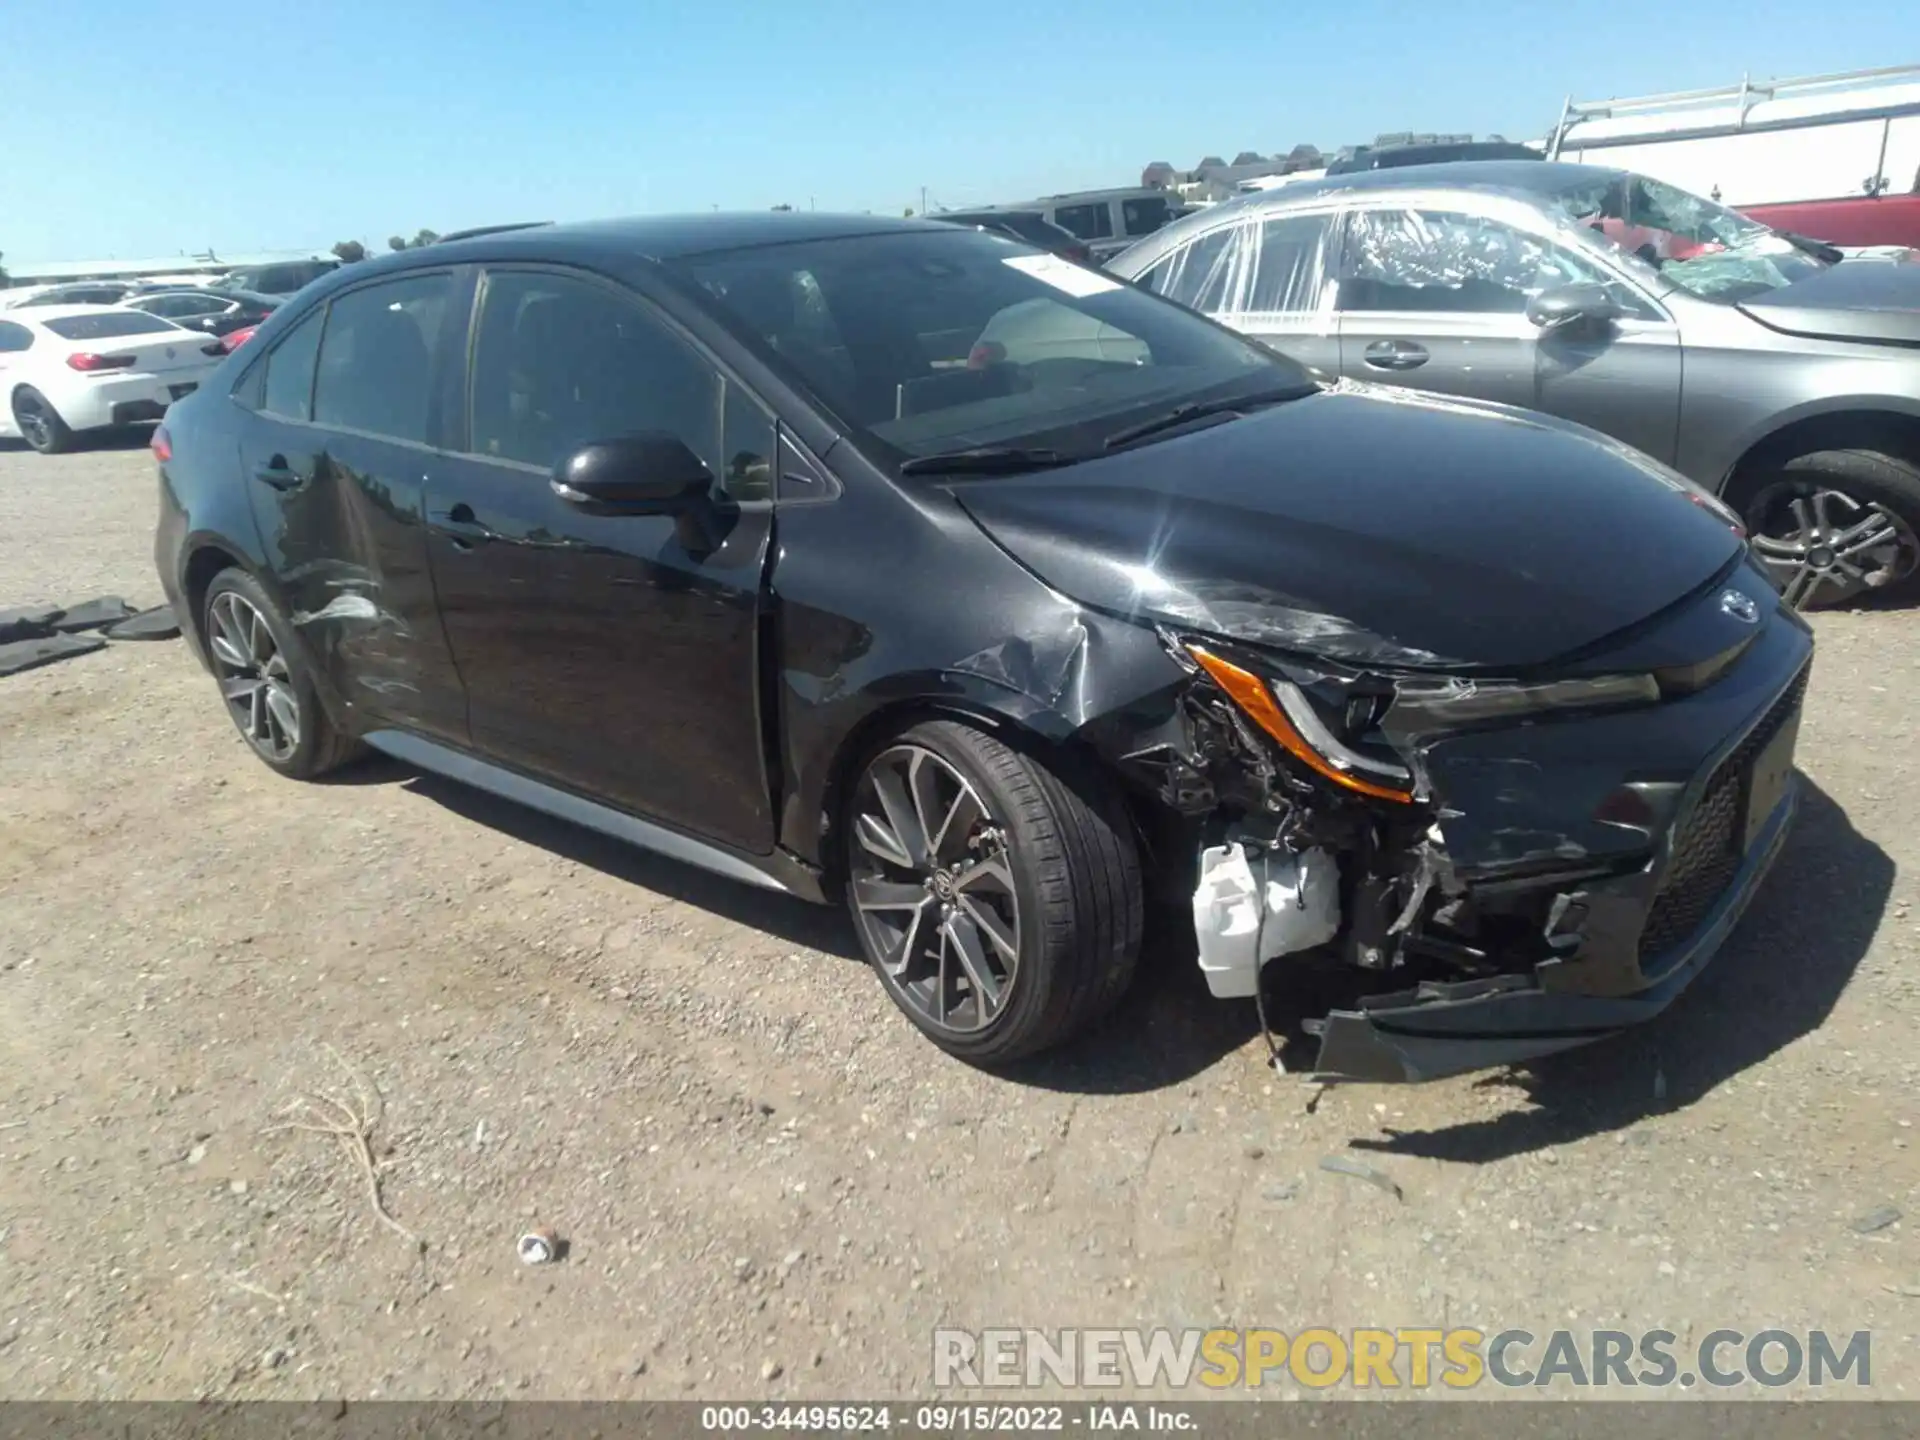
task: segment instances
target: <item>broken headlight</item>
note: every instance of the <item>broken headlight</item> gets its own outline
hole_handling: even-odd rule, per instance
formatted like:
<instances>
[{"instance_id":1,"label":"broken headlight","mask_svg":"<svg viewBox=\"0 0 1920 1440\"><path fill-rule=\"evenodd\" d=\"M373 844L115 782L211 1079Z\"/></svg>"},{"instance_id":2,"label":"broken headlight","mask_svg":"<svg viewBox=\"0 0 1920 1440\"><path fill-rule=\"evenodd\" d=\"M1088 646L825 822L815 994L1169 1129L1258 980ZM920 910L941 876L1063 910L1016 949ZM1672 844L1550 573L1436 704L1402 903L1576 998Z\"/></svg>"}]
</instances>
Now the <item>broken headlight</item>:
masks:
<instances>
[{"instance_id":1,"label":"broken headlight","mask_svg":"<svg viewBox=\"0 0 1920 1440\"><path fill-rule=\"evenodd\" d=\"M1195 644L1185 646L1189 654L1246 716L1293 757L1321 777L1339 787L1369 797L1404 804L1414 800L1414 781L1408 767L1361 752L1336 735L1298 685L1280 678L1264 678Z\"/></svg>"}]
</instances>

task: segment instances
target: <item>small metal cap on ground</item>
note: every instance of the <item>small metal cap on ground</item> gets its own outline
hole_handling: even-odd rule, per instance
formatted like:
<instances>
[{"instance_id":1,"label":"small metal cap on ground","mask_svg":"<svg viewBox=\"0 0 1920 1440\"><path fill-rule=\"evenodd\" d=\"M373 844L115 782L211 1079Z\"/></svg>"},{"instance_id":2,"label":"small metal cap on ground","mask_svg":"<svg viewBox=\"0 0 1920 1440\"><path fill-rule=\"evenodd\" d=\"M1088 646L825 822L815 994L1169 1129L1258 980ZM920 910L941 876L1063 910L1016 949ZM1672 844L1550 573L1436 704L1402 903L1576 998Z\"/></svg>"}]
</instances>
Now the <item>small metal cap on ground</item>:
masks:
<instances>
[{"instance_id":1,"label":"small metal cap on ground","mask_svg":"<svg viewBox=\"0 0 1920 1440\"><path fill-rule=\"evenodd\" d=\"M561 1245L558 1235L549 1227L538 1227L527 1232L520 1237L517 1246L518 1257L523 1264L534 1265L552 1263L559 1258Z\"/></svg>"}]
</instances>

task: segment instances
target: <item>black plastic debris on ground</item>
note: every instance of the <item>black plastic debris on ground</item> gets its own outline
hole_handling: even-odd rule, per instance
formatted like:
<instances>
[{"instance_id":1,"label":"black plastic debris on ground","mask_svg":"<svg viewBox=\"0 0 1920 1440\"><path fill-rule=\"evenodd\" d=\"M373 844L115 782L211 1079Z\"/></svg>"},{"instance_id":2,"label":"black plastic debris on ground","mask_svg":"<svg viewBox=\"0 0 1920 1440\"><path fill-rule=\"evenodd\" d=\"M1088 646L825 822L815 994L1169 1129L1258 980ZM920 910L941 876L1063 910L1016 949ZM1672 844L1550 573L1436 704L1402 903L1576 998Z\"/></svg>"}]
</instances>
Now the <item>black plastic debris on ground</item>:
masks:
<instances>
[{"instance_id":1,"label":"black plastic debris on ground","mask_svg":"<svg viewBox=\"0 0 1920 1440\"><path fill-rule=\"evenodd\" d=\"M107 642L98 636L56 634L42 637L0 643L0 676L8 676L74 656L105 648Z\"/></svg>"},{"instance_id":2,"label":"black plastic debris on ground","mask_svg":"<svg viewBox=\"0 0 1920 1440\"><path fill-rule=\"evenodd\" d=\"M120 596L102 596L68 607L53 624L55 630L64 633L72 633L94 629L127 619L135 613L132 607Z\"/></svg>"},{"instance_id":3,"label":"black plastic debris on ground","mask_svg":"<svg viewBox=\"0 0 1920 1440\"><path fill-rule=\"evenodd\" d=\"M66 614L62 608L51 606L29 606L0 609L0 644L45 637L54 633L54 623Z\"/></svg>"},{"instance_id":4,"label":"black plastic debris on ground","mask_svg":"<svg viewBox=\"0 0 1920 1440\"><path fill-rule=\"evenodd\" d=\"M158 640L175 638L180 635L180 627L170 605L163 605L133 615L129 618L109 626L104 632L107 638L114 641L133 640Z\"/></svg>"}]
</instances>

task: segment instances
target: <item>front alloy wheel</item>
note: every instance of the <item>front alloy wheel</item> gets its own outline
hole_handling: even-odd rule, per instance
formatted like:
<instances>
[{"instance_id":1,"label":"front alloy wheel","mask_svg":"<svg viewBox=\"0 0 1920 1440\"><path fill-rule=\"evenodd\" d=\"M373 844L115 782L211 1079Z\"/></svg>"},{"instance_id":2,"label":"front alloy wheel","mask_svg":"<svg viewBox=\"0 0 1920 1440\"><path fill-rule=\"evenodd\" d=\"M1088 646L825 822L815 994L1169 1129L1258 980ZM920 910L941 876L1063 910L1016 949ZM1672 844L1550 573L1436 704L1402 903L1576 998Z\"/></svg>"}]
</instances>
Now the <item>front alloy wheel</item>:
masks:
<instances>
[{"instance_id":1,"label":"front alloy wheel","mask_svg":"<svg viewBox=\"0 0 1920 1440\"><path fill-rule=\"evenodd\" d=\"M264 616L248 599L230 589L216 596L208 608L209 626L208 642L219 686L238 728L258 754L279 766L289 763L298 748L301 736L301 704L292 682L289 664Z\"/></svg>"},{"instance_id":2,"label":"front alloy wheel","mask_svg":"<svg viewBox=\"0 0 1920 1440\"><path fill-rule=\"evenodd\" d=\"M845 867L847 901L864 950L890 996L940 1049L977 1065L1000 1065L1040 1053L1084 1031L1119 999L1134 973L1141 937L1143 898L1132 827L1116 788L1086 762L1033 742L1010 744L962 719L926 719L883 743L859 771L841 814L839 858Z\"/></svg>"},{"instance_id":3,"label":"front alloy wheel","mask_svg":"<svg viewBox=\"0 0 1920 1440\"><path fill-rule=\"evenodd\" d=\"M1002 1013L1020 979L1020 911L1005 835L974 786L955 767L926 747L901 743L881 752L868 766L856 794L852 832L851 901L865 944L896 996L925 1027L957 1036L982 1031Z\"/></svg>"},{"instance_id":4,"label":"front alloy wheel","mask_svg":"<svg viewBox=\"0 0 1920 1440\"><path fill-rule=\"evenodd\" d=\"M1839 603L1902 583L1920 567L1920 544L1912 527L1891 510L1838 489L1807 482L1785 482L1760 492L1749 512L1753 522L1751 547L1789 604L1802 609Z\"/></svg>"}]
</instances>

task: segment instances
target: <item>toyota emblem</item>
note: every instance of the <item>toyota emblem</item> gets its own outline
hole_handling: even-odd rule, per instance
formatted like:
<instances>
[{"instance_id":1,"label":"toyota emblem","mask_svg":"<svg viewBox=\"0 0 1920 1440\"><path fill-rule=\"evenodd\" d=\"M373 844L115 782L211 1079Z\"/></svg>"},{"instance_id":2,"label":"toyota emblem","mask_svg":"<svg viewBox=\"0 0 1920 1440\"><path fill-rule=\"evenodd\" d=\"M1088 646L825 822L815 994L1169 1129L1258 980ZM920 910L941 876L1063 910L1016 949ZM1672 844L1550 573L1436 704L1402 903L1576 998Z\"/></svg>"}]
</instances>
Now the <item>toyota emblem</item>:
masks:
<instances>
[{"instance_id":1,"label":"toyota emblem","mask_svg":"<svg viewBox=\"0 0 1920 1440\"><path fill-rule=\"evenodd\" d=\"M1727 615L1745 624L1756 624L1759 618L1759 607L1751 597L1736 589L1727 589L1719 597L1719 608Z\"/></svg>"},{"instance_id":2,"label":"toyota emblem","mask_svg":"<svg viewBox=\"0 0 1920 1440\"><path fill-rule=\"evenodd\" d=\"M176 352L175 348L171 346L167 346L164 351L166 358L171 359L176 358Z\"/></svg>"}]
</instances>

